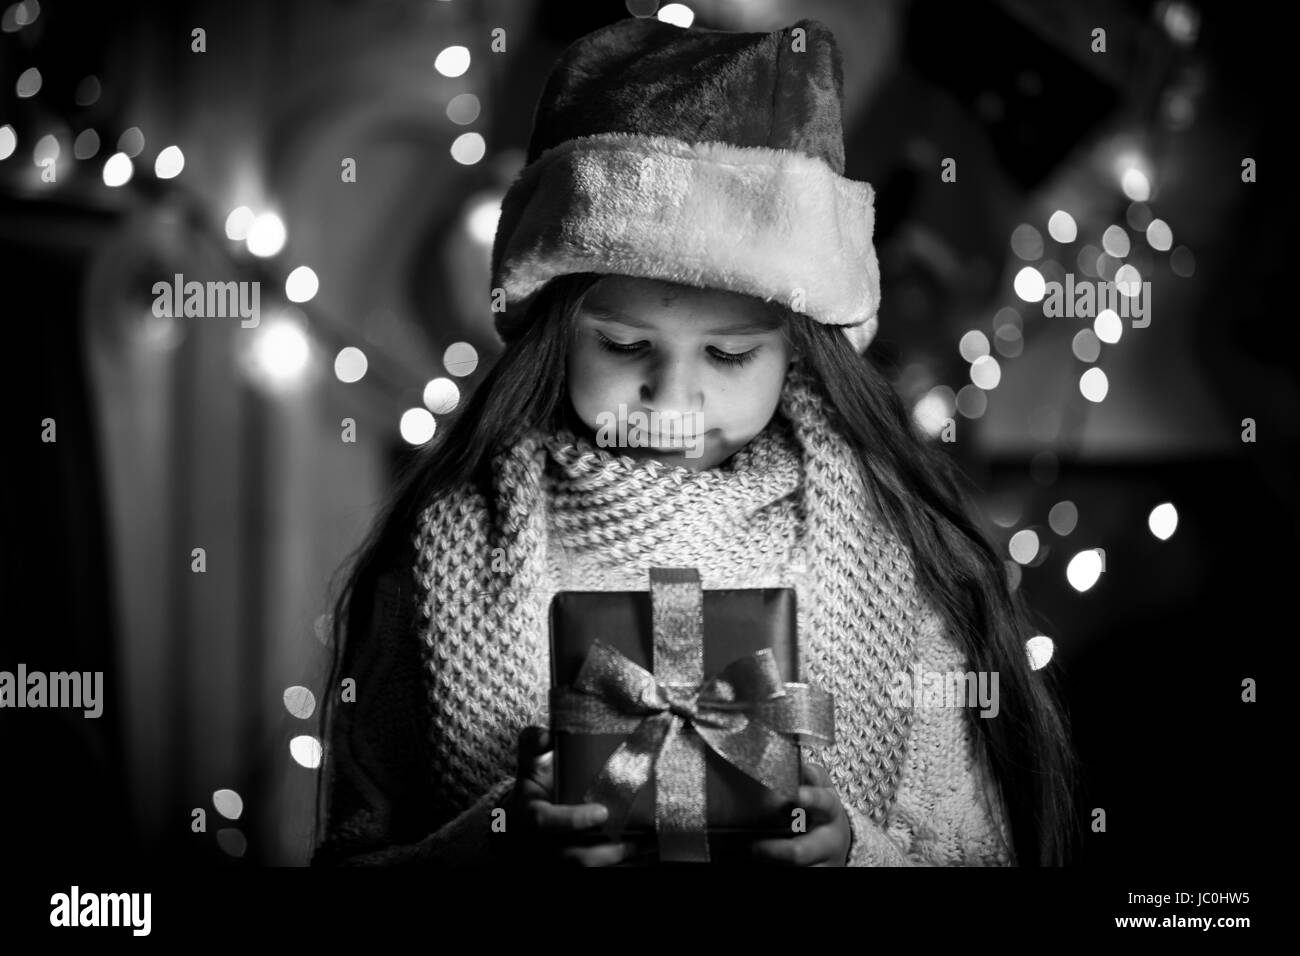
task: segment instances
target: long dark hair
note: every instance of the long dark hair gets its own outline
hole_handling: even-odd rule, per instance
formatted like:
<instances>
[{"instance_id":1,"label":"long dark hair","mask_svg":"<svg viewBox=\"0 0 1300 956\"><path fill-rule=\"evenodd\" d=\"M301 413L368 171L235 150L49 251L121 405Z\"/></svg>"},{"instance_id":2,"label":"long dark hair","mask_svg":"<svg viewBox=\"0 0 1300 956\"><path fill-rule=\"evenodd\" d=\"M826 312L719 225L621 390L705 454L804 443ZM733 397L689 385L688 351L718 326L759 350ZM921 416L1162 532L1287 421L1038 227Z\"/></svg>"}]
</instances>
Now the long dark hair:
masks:
<instances>
[{"instance_id":1,"label":"long dark hair","mask_svg":"<svg viewBox=\"0 0 1300 956\"><path fill-rule=\"evenodd\" d=\"M917 434L899 394L869 357L859 355L840 331L785 309L787 334L821 393L832 422L857 453L867 482L891 528L912 553L918 584L948 626L948 633L966 655L969 669L999 674L999 712L996 718L979 718L976 708L963 708L1004 800L1016 859L1020 865L1062 865L1069 861L1075 836L1073 795L1075 768L1065 713L1048 672L1030 668L1024 642L1035 632L1020 595L1009 588L1003 565L985 532L977 525L968 483L949 457ZM334 603L333 658L327 688L336 689L347 641L365 635L378 576L389 567L412 567L418 513L437 495L472 482L491 500L489 467L492 457L534 428L574 427L565 381L565 359L582 299L600 275L580 274L553 279L530 304L525 332L506 348L488 375L433 441L412 458L368 537L339 572L347 575ZM323 694L321 726L326 755L318 778L317 833L320 840L325 822L334 692Z\"/></svg>"}]
</instances>

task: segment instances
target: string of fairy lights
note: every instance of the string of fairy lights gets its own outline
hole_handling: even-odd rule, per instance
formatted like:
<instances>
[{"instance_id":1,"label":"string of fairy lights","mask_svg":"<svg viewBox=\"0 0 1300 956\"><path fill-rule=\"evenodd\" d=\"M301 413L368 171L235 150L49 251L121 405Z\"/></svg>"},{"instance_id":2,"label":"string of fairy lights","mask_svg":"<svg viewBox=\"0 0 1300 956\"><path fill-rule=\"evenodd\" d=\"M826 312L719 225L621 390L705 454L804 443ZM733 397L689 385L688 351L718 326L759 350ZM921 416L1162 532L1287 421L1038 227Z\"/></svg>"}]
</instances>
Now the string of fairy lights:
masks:
<instances>
[{"instance_id":1,"label":"string of fairy lights","mask_svg":"<svg viewBox=\"0 0 1300 956\"><path fill-rule=\"evenodd\" d=\"M322 280L309 264L279 267L290 242L290 228L278 210L239 203L224 216L224 234L236 254L244 253L274 269L282 281L284 304L248 331L250 342L238 357L242 373L273 396L306 386L312 366L320 363L320 343L313 341L312 325L302 308L317 299ZM17 175L27 192L37 195L76 185L86 189L86 177L77 168L99 160L98 179L105 190L125 189L148 173L146 132L138 126L127 127L116 139L114 149L107 157L101 130L75 114L69 125L85 125L73 137L66 127L39 134L32 145L30 169ZM480 358L471 343L457 340L444 349L441 362L447 374L428 380L420 390L421 403L401 411L397 431L409 445L422 445L434 437L438 416L452 413L462 399L456 380L475 373ZM474 196L461 217L469 238L483 248L490 248L499 215L500 194ZM334 379L346 386L362 381L370 369L372 356L358 343L339 346L332 361ZM180 332L173 316L142 315L139 343L162 350L175 344ZM448 147L453 160L466 167L480 162L487 153L482 133L467 129L455 135ZM171 144L157 150L151 172L157 181L176 181L186 169L186 158L181 145ZM473 91L451 95L444 110L453 127L467 127L478 121L482 107ZM433 61L434 72L445 78L461 77L470 69L471 52L462 44L442 48ZM13 34L38 22L42 12L38 0L10 4L0 16L0 29ZM310 770L320 767L322 743L314 734L294 734L287 744L292 761ZM283 702L288 715L306 722L316 711L316 698L310 689L296 684L284 690ZM19 100L36 101L46 84L40 66L30 66L19 75L13 91ZM213 792L212 804L218 815L234 824L245 808L240 793L225 787ZM84 112L100 101L104 91L99 77L88 74L75 86L75 108ZM248 840L236 825L219 828L215 842L228 856L243 857ZM0 124L0 164L17 161L22 143L13 123ZM319 617L315 630L322 643L329 642L329 615Z\"/></svg>"},{"instance_id":2,"label":"string of fairy lights","mask_svg":"<svg viewBox=\"0 0 1300 956\"><path fill-rule=\"evenodd\" d=\"M1100 364L1104 349L1120 344L1126 318L1139 330L1151 319L1135 315L1162 256L1169 276L1189 279L1196 271L1195 256L1187 245L1175 245L1172 226L1154 213L1152 164L1138 149L1115 146L1103 143L1104 163L1126 206L1123 223L1108 222L1096 240L1079 245L1073 259L1084 280L1113 286L1115 307L1098 309L1091 325L1080 329L1070 340L1071 354L1085 368L1077 374L1077 392L1091 407L1103 403L1110 392L1110 382ZM1045 309L1051 283L1064 288L1067 305L1072 299L1073 278L1062 264L1079 238L1079 224L1069 210L1056 207L1045 219L1048 244L1039 228L1025 221L1014 229L1008 241L1016 262L1010 290L1022 306L1006 304L996 310L992 319L992 341L982 329L970 329L960 337L958 348L971 380L956 391L944 384L932 387L913 405L913 418L920 430L932 439L940 437L958 414L970 420L981 419L1002 379L1002 367L994 351L1004 359L1015 359L1023 353L1026 327L1022 307ZM1019 588L1024 569L1042 566L1051 548L1038 526L1016 528L1023 516L1019 507L990 509L992 522L1008 530L1006 570L1011 589ZM1199 28L1199 13L1188 3L1167 0L1156 7L1156 18L1177 47L1191 47ZM1105 548L1090 547L1075 551L1064 569L1067 583L1080 595L1095 587L1105 569ZM1189 128L1195 117L1194 93L1185 89L1171 89L1162 101L1160 121L1177 132ZM1151 506L1146 519L1149 532L1160 541L1170 540L1178 528L1179 514L1173 502L1163 501ZM1060 433L1061 409L1044 404L1029 415L1029 436L1043 443L1054 441ZM1066 538L1079 528L1079 509L1072 500L1057 500L1048 511L1047 526L1058 538ZM1055 646L1051 637L1038 633L1027 640L1026 649L1032 668L1040 669L1051 661ZM1057 463L1052 451L1039 451L1033 458L1030 471L1041 484L1054 483Z\"/></svg>"}]
</instances>

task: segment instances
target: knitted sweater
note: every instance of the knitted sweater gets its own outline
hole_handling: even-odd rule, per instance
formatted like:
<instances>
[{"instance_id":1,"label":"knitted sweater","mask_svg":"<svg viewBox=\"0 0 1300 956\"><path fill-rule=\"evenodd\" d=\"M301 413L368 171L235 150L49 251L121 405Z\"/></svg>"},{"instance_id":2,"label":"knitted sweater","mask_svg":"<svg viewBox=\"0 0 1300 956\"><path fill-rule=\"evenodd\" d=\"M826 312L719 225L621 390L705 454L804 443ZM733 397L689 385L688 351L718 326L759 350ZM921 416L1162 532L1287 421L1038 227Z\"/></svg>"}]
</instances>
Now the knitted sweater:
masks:
<instances>
[{"instance_id":1,"label":"knitted sweater","mask_svg":"<svg viewBox=\"0 0 1300 956\"><path fill-rule=\"evenodd\" d=\"M365 864L487 864L499 859L502 842L490 823L513 783L515 738L523 725L547 723L546 608L558 590L644 590L649 566L697 566L704 587L795 587L797 594L801 679L822 685L836 697L836 744L804 755L828 768L852 828L849 865L1006 865L1012 859L1000 801L978 758L961 708L896 705L886 690L894 674L965 671L965 661L914 584L910 556L873 512L851 453L820 413L811 386L792 372L779 413L764 433L718 468L695 474L607 452L569 434L525 440L497 461L493 500L470 486L431 504L421 517L414 582L398 568L380 580L371 632L348 652L348 673L358 677L358 703L341 706L331 742L331 811L327 836L314 861Z\"/></svg>"}]
</instances>

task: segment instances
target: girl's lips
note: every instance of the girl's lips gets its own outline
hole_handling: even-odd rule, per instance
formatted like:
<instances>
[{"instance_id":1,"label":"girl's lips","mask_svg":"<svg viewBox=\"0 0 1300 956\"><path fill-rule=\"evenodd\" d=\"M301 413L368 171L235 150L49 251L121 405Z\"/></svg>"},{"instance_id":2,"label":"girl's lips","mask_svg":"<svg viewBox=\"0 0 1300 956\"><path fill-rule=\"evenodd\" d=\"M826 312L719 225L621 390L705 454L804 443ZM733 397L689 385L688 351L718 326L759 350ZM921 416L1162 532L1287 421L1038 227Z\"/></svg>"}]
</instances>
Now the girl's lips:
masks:
<instances>
[{"instance_id":1,"label":"girl's lips","mask_svg":"<svg viewBox=\"0 0 1300 956\"><path fill-rule=\"evenodd\" d=\"M628 433L629 444L633 443L646 450L665 452L679 452L696 445L706 437L707 433L683 435L674 435L671 444L656 444L654 441L657 436L652 433L648 433L636 428L629 428Z\"/></svg>"}]
</instances>

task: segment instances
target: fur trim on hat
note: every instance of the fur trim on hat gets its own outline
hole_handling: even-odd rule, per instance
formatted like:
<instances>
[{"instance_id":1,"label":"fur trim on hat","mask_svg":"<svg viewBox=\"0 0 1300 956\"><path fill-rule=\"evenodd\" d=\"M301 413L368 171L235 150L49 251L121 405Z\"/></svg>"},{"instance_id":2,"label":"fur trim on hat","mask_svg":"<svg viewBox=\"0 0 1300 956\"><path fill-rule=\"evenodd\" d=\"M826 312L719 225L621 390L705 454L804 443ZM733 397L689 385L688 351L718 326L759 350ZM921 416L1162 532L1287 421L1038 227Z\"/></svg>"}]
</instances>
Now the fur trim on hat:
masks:
<instances>
[{"instance_id":1,"label":"fur trim on hat","mask_svg":"<svg viewBox=\"0 0 1300 956\"><path fill-rule=\"evenodd\" d=\"M505 291L507 311L497 314L497 328L505 339L522 319L522 305L554 277L579 272L612 273L725 290L779 302L824 324L842 326L860 352L874 335L880 298L879 268L873 244L874 192L870 185L837 175L824 161L795 151L709 142L693 144L667 137L611 132L572 139L543 153L520 174L503 201L497 244L493 251L493 285Z\"/></svg>"}]
</instances>

